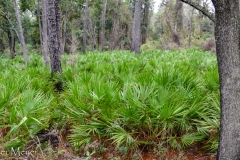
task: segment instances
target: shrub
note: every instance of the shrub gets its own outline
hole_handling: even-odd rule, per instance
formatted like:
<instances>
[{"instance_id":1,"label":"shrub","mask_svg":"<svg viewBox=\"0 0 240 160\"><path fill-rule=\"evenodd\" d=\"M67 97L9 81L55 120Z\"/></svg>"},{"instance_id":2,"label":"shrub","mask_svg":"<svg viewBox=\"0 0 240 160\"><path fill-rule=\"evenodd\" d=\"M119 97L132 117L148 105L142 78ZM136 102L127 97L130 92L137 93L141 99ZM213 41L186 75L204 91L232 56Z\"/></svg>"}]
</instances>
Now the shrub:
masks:
<instances>
[{"instance_id":1,"label":"shrub","mask_svg":"<svg viewBox=\"0 0 240 160\"><path fill-rule=\"evenodd\" d=\"M216 44L214 39L212 38L211 38L207 40L203 47L203 51L211 51L213 53L217 52L216 51Z\"/></svg>"}]
</instances>

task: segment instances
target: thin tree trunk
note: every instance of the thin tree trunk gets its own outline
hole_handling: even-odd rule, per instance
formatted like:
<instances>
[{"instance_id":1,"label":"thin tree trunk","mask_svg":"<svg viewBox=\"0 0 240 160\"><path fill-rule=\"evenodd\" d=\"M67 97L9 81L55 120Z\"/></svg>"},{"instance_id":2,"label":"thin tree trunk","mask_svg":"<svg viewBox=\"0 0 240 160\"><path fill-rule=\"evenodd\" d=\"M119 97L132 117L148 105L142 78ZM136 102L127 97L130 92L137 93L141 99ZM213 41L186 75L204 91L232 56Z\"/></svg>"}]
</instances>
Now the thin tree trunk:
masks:
<instances>
[{"instance_id":1,"label":"thin tree trunk","mask_svg":"<svg viewBox=\"0 0 240 160\"><path fill-rule=\"evenodd\" d=\"M132 40L131 51L137 53L135 54L140 54L141 38L141 14L142 0L136 0L135 4L134 19L132 30Z\"/></svg>"},{"instance_id":2,"label":"thin tree trunk","mask_svg":"<svg viewBox=\"0 0 240 160\"><path fill-rule=\"evenodd\" d=\"M61 55L65 54L64 53L65 46L66 42L66 38L67 24L67 20L68 14L67 12L64 16L63 21L63 26L61 44Z\"/></svg>"},{"instance_id":3,"label":"thin tree trunk","mask_svg":"<svg viewBox=\"0 0 240 160\"><path fill-rule=\"evenodd\" d=\"M64 45L66 44L63 44L63 37L62 24L61 19L62 21L62 12L60 7L56 7L57 15L56 14L57 18L58 23L59 22L57 26L58 28L59 43L60 45L60 54L61 56L64 52ZM60 4L61 0L54 0L56 1L54 2L59 1ZM66 21L68 20L66 19L65 19Z\"/></svg>"},{"instance_id":4,"label":"thin tree trunk","mask_svg":"<svg viewBox=\"0 0 240 160\"><path fill-rule=\"evenodd\" d=\"M59 6L60 0L48 0L47 3L47 10L48 28L50 54L51 70L52 75L53 74L58 72L61 73L62 71L60 56L61 35L59 34L61 31L61 13Z\"/></svg>"},{"instance_id":5,"label":"thin tree trunk","mask_svg":"<svg viewBox=\"0 0 240 160\"><path fill-rule=\"evenodd\" d=\"M193 18L194 8L192 8L191 17L190 16L189 27L189 36L188 43L188 47L191 47L192 31L193 29L192 24Z\"/></svg>"},{"instance_id":6,"label":"thin tree trunk","mask_svg":"<svg viewBox=\"0 0 240 160\"><path fill-rule=\"evenodd\" d=\"M24 58L26 64L28 60L27 49L26 51L26 46L23 34L22 24L21 23L20 14L19 12L17 0L14 0L14 4L15 14L18 26L19 38L19 39L22 49L23 54Z\"/></svg>"},{"instance_id":7,"label":"thin tree trunk","mask_svg":"<svg viewBox=\"0 0 240 160\"><path fill-rule=\"evenodd\" d=\"M149 15L150 4L149 0L145 0L144 5L144 9L143 13L144 11L143 22L142 37L142 44L145 44L147 39L148 33Z\"/></svg>"},{"instance_id":8,"label":"thin tree trunk","mask_svg":"<svg viewBox=\"0 0 240 160\"><path fill-rule=\"evenodd\" d=\"M42 55L43 55L43 51L42 38L42 27L41 20L40 11L40 7L39 0L37 0L37 15L39 28L40 36L40 46ZM44 59L44 56L43 57Z\"/></svg>"},{"instance_id":9,"label":"thin tree trunk","mask_svg":"<svg viewBox=\"0 0 240 160\"><path fill-rule=\"evenodd\" d=\"M43 36L43 32L41 20L40 11L40 7L39 0L37 2L37 7L38 21L39 25L40 39L41 51L43 58L44 61L46 65L49 65L49 62L47 52L44 51ZM47 46L46 47L47 49Z\"/></svg>"},{"instance_id":10,"label":"thin tree trunk","mask_svg":"<svg viewBox=\"0 0 240 160\"><path fill-rule=\"evenodd\" d=\"M105 24L106 14L107 4L107 0L103 0L103 5L102 18L101 17L102 21L101 19L102 23L102 28L101 39L102 51L106 50L105 49Z\"/></svg>"},{"instance_id":11,"label":"thin tree trunk","mask_svg":"<svg viewBox=\"0 0 240 160\"><path fill-rule=\"evenodd\" d=\"M44 60L46 65L49 65L48 48L48 34L47 19L47 4L46 0L42 0L42 49Z\"/></svg>"},{"instance_id":12,"label":"thin tree trunk","mask_svg":"<svg viewBox=\"0 0 240 160\"><path fill-rule=\"evenodd\" d=\"M86 37L87 32L88 20L88 10L89 0L86 0L85 11L84 19L84 23L83 38L83 51L84 55L86 53L86 49L87 35Z\"/></svg>"},{"instance_id":13,"label":"thin tree trunk","mask_svg":"<svg viewBox=\"0 0 240 160\"><path fill-rule=\"evenodd\" d=\"M95 33L95 29L93 28L92 21L93 20L89 19L88 30L90 37L91 41L91 45L92 51L94 50L96 45L97 45L96 42L97 39Z\"/></svg>"},{"instance_id":14,"label":"thin tree trunk","mask_svg":"<svg viewBox=\"0 0 240 160\"><path fill-rule=\"evenodd\" d=\"M7 33L8 34L9 48L10 50L11 56L13 59L16 55L15 54L15 48L14 50L15 46L15 39L13 35L13 34L10 29L9 29Z\"/></svg>"}]
</instances>

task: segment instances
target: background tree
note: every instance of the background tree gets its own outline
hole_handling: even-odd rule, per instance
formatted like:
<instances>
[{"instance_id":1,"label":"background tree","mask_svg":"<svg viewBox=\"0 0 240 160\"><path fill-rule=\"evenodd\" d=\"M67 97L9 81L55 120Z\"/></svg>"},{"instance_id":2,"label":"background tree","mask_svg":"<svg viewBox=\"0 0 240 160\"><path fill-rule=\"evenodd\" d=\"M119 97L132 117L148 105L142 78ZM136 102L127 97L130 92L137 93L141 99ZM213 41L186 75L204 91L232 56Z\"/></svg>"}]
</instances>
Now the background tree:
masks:
<instances>
[{"instance_id":1,"label":"background tree","mask_svg":"<svg viewBox=\"0 0 240 160\"><path fill-rule=\"evenodd\" d=\"M42 34L42 52L44 60L46 65L49 65L48 46L48 36L47 29L48 31L47 24L47 4L46 0L42 0L42 33L40 29L40 34Z\"/></svg>"},{"instance_id":2,"label":"background tree","mask_svg":"<svg viewBox=\"0 0 240 160\"><path fill-rule=\"evenodd\" d=\"M180 0L176 0L176 2L174 8L174 15L175 13L174 19L175 17L174 23L175 23L174 25L175 31L180 32L182 31L183 23L183 4Z\"/></svg>"},{"instance_id":3,"label":"background tree","mask_svg":"<svg viewBox=\"0 0 240 160\"><path fill-rule=\"evenodd\" d=\"M149 17L150 7L150 0L144 0L143 6L144 6L143 12L142 29L141 33L142 37L142 44L145 44L148 36L149 24L149 19L150 15Z\"/></svg>"},{"instance_id":4,"label":"background tree","mask_svg":"<svg viewBox=\"0 0 240 160\"><path fill-rule=\"evenodd\" d=\"M3 32L7 33L8 43L9 48L10 52L12 58L14 58L16 54L15 53L15 35L14 33L15 31L12 25L13 25L10 19L12 19L13 15L12 16L11 12L14 13L12 5L12 3L10 3L7 1L1 1L0 4L1 9L0 16L0 21L1 25L0 26ZM5 46L4 41L2 38L1 43L2 41L1 46L2 51L6 50L5 49Z\"/></svg>"},{"instance_id":5,"label":"background tree","mask_svg":"<svg viewBox=\"0 0 240 160\"><path fill-rule=\"evenodd\" d=\"M83 38L83 52L85 55L86 51L86 48L87 34L88 18L88 10L89 0L86 0L85 6L84 19L84 23Z\"/></svg>"},{"instance_id":6,"label":"background tree","mask_svg":"<svg viewBox=\"0 0 240 160\"><path fill-rule=\"evenodd\" d=\"M15 14L18 26L19 38L22 49L23 54L25 62L26 64L28 60L27 49L26 51L26 46L23 34L22 23L21 24L20 14L19 12L17 0L14 0L14 4Z\"/></svg>"},{"instance_id":7,"label":"background tree","mask_svg":"<svg viewBox=\"0 0 240 160\"><path fill-rule=\"evenodd\" d=\"M135 54L140 54L141 38L140 40L141 36L140 38L141 32L141 14L142 0L136 0L135 5L134 18L132 30L132 38L131 51L137 53Z\"/></svg>"},{"instance_id":8,"label":"background tree","mask_svg":"<svg viewBox=\"0 0 240 160\"><path fill-rule=\"evenodd\" d=\"M102 51L106 50L105 49L105 26L106 16L107 4L107 0L103 0L103 7L101 21L102 30L101 35L101 39Z\"/></svg>"},{"instance_id":9,"label":"background tree","mask_svg":"<svg viewBox=\"0 0 240 160\"><path fill-rule=\"evenodd\" d=\"M110 33L109 44L109 49L112 50L116 49L120 43L122 37L124 33L123 32L121 26L121 15L120 11L121 11L122 4L121 0L118 0L118 2L110 5L114 7L111 12L112 18L111 16L112 25Z\"/></svg>"}]
</instances>

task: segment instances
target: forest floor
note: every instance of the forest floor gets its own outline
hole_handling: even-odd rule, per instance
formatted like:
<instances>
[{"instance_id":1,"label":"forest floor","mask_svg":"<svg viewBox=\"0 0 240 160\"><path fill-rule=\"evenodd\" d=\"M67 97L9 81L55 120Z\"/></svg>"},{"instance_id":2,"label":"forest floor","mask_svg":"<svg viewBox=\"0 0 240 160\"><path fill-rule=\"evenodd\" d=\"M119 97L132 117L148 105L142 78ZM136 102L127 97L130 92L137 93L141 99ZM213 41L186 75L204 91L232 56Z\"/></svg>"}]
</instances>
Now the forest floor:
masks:
<instances>
[{"instance_id":1,"label":"forest floor","mask_svg":"<svg viewBox=\"0 0 240 160\"><path fill-rule=\"evenodd\" d=\"M75 154L68 152L69 149L63 150L60 151L64 153L60 153L50 154L52 155L47 154L45 155L40 153L35 155L14 156L6 157L4 158L0 156L0 160L27 160L25 159L32 160L116 160L114 159L123 160L215 160L216 158L216 154L212 153L205 153L202 151L195 151L191 148L183 151L175 150L169 150L164 153L164 154L160 155L156 154L154 150L150 150L149 152L145 153L146 152L140 153L134 158L130 156L128 157L124 156L124 157L118 155L118 154L114 155L114 152L109 151L101 154L97 153L92 155L89 157L80 157Z\"/></svg>"},{"instance_id":2,"label":"forest floor","mask_svg":"<svg viewBox=\"0 0 240 160\"><path fill-rule=\"evenodd\" d=\"M48 142L44 144L46 148L45 149L41 147L41 150L36 152L33 150L37 150L35 147L23 152L18 150L13 150L8 152L8 155L2 151L0 151L0 160L216 160L216 153L206 153L200 145L196 145L184 150L168 149L168 146L163 145L162 148L156 148L155 146L147 145L142 145L136 150L132 152L120 151L122 150L116 148L112 143L108 143L102 144L96 140L90 144L86 145L84 149L77 151L79 152L73 151L73 148L68 145L66 138L61 136L61 140L57 148L53 149L50 146Z\"/></svg>"}]
</instances>

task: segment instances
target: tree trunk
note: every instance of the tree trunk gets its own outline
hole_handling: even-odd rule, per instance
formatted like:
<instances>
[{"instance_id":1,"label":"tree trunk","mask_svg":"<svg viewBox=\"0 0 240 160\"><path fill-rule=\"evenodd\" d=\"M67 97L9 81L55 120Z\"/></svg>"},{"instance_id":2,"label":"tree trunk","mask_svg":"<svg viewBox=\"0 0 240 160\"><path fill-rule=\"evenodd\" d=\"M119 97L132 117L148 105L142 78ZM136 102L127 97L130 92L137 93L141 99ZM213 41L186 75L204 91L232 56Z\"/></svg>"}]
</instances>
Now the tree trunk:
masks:
<instances>
[{"instance_id":1,"label":"tree trunk","mask_svg":"<svg viewBox=\"0 0 240 160\"><path fill-rule=\"evenodd\" d=\"M179 33L174 30L170 21L170 18L167 12L168 11L165 11L166 17L166 22L170 30L172 37L172 41L178 45L179 47L181 45L180 41L180 37Z\"/></svg>"},{"instance_id":2,"label":"tree trunk","mask_svg":"<svg viewBox=\"0 0 240 160\"><path fill-rule=\"evenodd\" d=\"M238 0L212 0L215 6L216 18L215 30L216 46L218 66L219 70L220 84L220 101L221 109L220 136L220 140L217 159L220 160L239 160L240 156L240 108L239 110L240 104L240 54L239 45L240 39L239 35L240 23L238 3Z\"/></svg>"},{"instance_id":3,"label":"tree trunk","mask_svg":"<svg viewBox=\"0 0 240 160\"><path fill-rule=\"evenodd\" d=\"M14 0L14 4L15 14L18 26L19 38L19 39L22 49L23 54L24 58L26 64L28 60L27 49L26 51L26 46L23 34L22 24L21 23L20 14L19 12L17 0Z\"/></svg>"},{"instance_id":4,"label":"tree trunk","mask_svg":"<svg viewBox=\"0 0 240 160\"><path fill-rule=\"evenodd\" d=\"M132 30L132 40L131 51L137 53L135 54L140 54L141 38L140 40L141 36L141 14L142 0L136 0L135 5L134 18Z\"/></svg>"},{"instance_id":5,"label":"tree trunk","mask_svg":"<svg viewBox=\"0 0 240 160\"><path fill-rule=\"evenodd\" d=\"M38 21L39 25L40 39L41 47L41 51L43 58L44 61L46 65L49 65L48 55L47 50L47 46L43 46L48 44L44 44L47 43L43 41L45 40L42 38L46 35L43 35L43 31L40 15L40 11L39 0L37 2L37 7ZM46 2L42 2L42 9L44 7L47 7L43 5L43 3L44 3ZM46 13L47 12L43 13L44 12L44 9L41 10L43 10L42 13L43 14L41 15L46 14ZM42 19L45 18L47 17L46 16L44 17L43 15L42 18ZM44 34L46 32L45 30ZM44 20L42 20L43 22ZM46 19L45 20L46 21Z\"/></svg>"},{"instance_id":6,"label":"tree trunk","mask_svg":"<svg viewBox=\"0 0 240 160\"><path fill-rule=\"evenodd\" d=\"M83 52L85 55L86 51L86 47L87 35L86 37L87 32L88 20L88 10L89 0L86 0L85 12L84 19L84 23L83 38Z\"/></svg>"},{"instance_id":7,"label":"tree trunk","mask_svg":"<svg viewBox=\"0 0 240 160\"><path fill-rule=\"evenodd\" d=\"M92 51L94 51L95 47L96 49L97 44L96 40L97 42L97 40L95 32L96 32L95 29L92 24L92 20L90 19L89 18L88 31L90 36L91 44Z\"/></svg>"},{"instance_id":8,"label":"tree trunk","mask_svg":"<svg viewBox=\"0 0 240 160\"><path fill-rule=\"evenodd\" d=\"M66 13L63 17L63 30L61 31L60 29L61 34L62 32L61 36L62 34L61 38L62 36L61 41L61 49L59 50L61 50L60 54L63 55L64 53L66 43L66 39L67 25L67 21L68 13Z\"/></svg>"},{"instance_id":9,"label":"tree trunk","mask_svg":"<svg viewBox=\"0 0 240 160\"><path fill-rule=\"evenodd\" d=\"M103 8L101 22L102 20L102 28L101 39L102 51L106 50L105 49L105 26L106 12L107 4L107 0L104 0L103 3Z\"/></svg>"},{"instance_id":10,"label":"tree trunk","mask_svg":"<svg viewBox=\"0 0 240 160\"><path fill-rule=\"evenodd\" d=\"M14 49L15 44L14 40L15 42L13 34L10 29L9 29L7 33L8 35L8 40L9 48L11 55L11 56L13 59L16 55Z\"/></svg>"},{"instance_id":11,"label":"tree trunk","mask_svg":"<svg viewBox=\"0 0 240 160\"><path fill-rule=\"evenodd\" d=\"M180 32L182 31L183 23L183 4L180 0L176 0L176 3L174 8L175 16L175 23L174 21L175 25L175 30L176 32Z\"/></svg>"},{"instance_id":12,"label":"tree trunk","mask_svg":"<svg viewBox=\"0 0 240 160\"><path fill-rule=\"evenodd\" d=\"M122 36L122 32L120 28L120 12L121 4L121 0L118 0L118 3L115 4L117 5L113 7L116 7L116 10L112 16L113 25L111 31L110 39L109 44L109 49L112 50L116 49L116 47L119 43Z\"/></svg>"},{"instance_id":13,"label":"tree trunk","mask_svg":"<svg viewBox=\"0 0 240 160\"><path fill-rule=\"evenodd\" d=\"M48 50L48 33L47 18L47 4L46 0L42 0L42 49L44 60L46 65L49 65Z\"/></svg>"},{"instance_id":14,"label":"tree trunk","mask_svg":"<svg viewBox=\"0 0 240 160\"><path fill-rule=\"evenodd\" d=\"M145 0L144 5L144 9L143 13L144 13L143 19L142 32L142 44L145 44L147 39L148 33L149 15L150 4L149 0Z\"/></svg>"},{"instance_id":15,"label":"tree trunk","mask_svg":"<svg viewBox=\"0 0 240 160\"><path fill-rule=\"evenodd\" d=\"M191 42L192 36L193 26L192 28L193 22L193 18L194 8L192 8L191 17L190 16L189 27L189 35L188 39L189 37L188 42L188 47L191 47Z\"/></svg>"},{"instance_id":16,"label":"tree trunk","mask_svg":"<svg viewBox=\"0 0 240 160\"><path fill-rule=\"evenodd\" d=\"M11 30L9 29L7 33L8 35L9 48L11 55L12 59L13 58L16 56L15 53L15 48L14 50L15 46L15 39L13 34Z\"/></svg>"},{"instance_id":17,"label":"tree trunk","mask_svg":"<svg viewBox=\"0 0 240 160\"><path fill-rule=\"evenodd\" d=\"M42 26L40 12L40 7L39 0L37 0L37 16L39 28L40 38L40 46L42 55L43 55L43 51L42 38ZM44 56L43 57L44 59Z\"/></svg>"},{"instance_id":18,"label":"tree trunk","mask_svg":"<svg viewBox=\"0 0 240 160\"><path fill-rule=\"evenodd\" d=\"M51 73L53 74L58 72L61 73L62 71L60 56L60 55L61 35L59 34L61 31L61 13L59 6L60 0L48 0L47 3L47 10L48 28L48 33L49 43L50 55L51 69Z\"/></svg>"}]
</instances>

